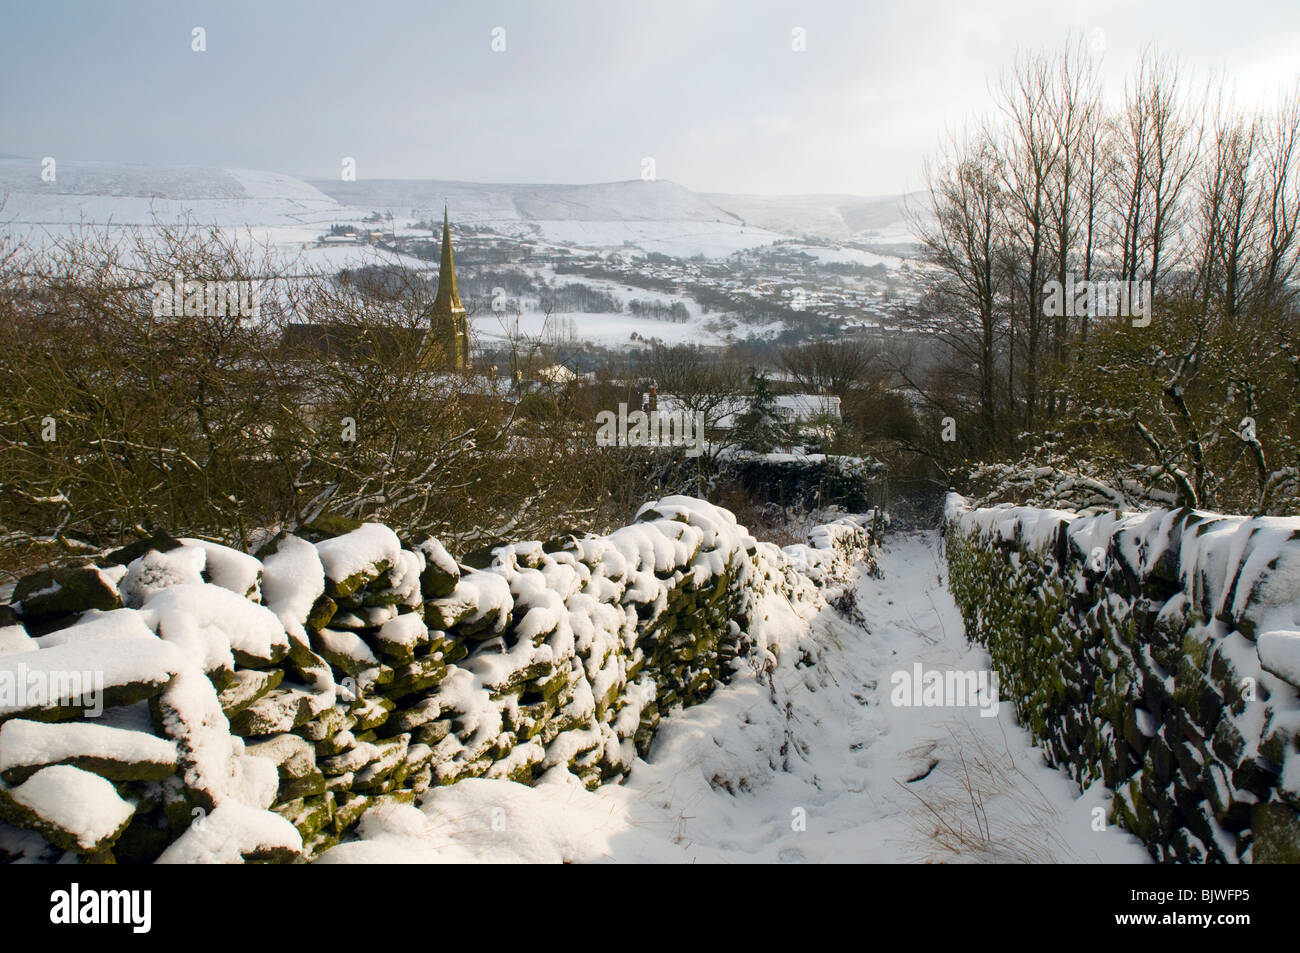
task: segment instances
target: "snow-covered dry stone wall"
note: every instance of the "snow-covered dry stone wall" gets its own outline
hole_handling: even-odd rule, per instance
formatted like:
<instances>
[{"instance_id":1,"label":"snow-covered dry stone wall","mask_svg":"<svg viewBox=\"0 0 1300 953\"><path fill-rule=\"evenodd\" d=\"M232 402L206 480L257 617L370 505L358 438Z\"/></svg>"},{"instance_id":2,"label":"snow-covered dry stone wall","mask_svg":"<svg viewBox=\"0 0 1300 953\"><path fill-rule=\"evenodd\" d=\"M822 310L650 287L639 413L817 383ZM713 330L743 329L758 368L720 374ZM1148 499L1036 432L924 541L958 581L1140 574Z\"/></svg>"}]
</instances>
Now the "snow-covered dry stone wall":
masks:
<instances>
[{"instance_id":1,"label":"snow-covered dry stone wall","mask_svg":"<svg viewBox=\"0 0 1300 953\"><path fill-rule=\"evenodd\" d=\"M428 788L478 776L535 783L551 772L571 772L590 787L622 777L647 750L659 721L674 708L699 703L743 664L762 672L776 661L762 621L769 612L809 614L821 606L822 592L870 554L870 530L848 518L816 529L808 544L784 548L755 541L728 511L688 497L670 497L643 507L635 522L606 536L502 545L477 570L457 564L435 538L407 545L383 525L326 519L271 541L254 556L209 542L159 535L110 555L100 565L38 573L21 580L0 612L0 860L218 862L307 860L345 837L369 808L391 802L416 803Z\"/></svg>"},{"instance_id":2,"label":"snow-covered dry stone wall","mask_svg":"<svg viewBox=\"0 0 1300 953\"><path fill-rule=\"evenodd\" d=\"M1300 519L1225 516L1183 509L1081 517L1067 512L1008 506L972 510L961 497L949 496L946 513L946 541L951 589L965 619L968 636L989 648L1006 696L1054 764L1066 767L1083 787L1100 779L1115 792L1111 818L1142 838L1155 858L1168 861L1300 862Z\"/></svg>"}]
</instances>

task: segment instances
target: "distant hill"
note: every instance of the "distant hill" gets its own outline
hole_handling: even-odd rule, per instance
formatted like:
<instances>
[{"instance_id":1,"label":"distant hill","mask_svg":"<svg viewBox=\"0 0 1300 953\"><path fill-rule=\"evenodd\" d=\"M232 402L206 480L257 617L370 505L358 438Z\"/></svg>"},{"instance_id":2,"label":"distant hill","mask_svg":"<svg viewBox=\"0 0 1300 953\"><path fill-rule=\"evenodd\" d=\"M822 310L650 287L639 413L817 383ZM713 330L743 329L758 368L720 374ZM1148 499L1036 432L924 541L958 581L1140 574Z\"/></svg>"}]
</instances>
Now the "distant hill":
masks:
<instances>
[{"instance_id":1,"label":"distant hill","mask_svg":"<svg viewBox=\"0 0 1300 953\"><path fill-rule=\"evenodd\" d=\"M868 197L848 195L807 195L769 196L705 193L700 196L747 223L780 233L831 239L836 241L867 240L889 243L909 240L904 209L905 201L917 202L921 194Z\"/></svg>"},{"instance_id":2,"label":"distant hill","mask_svg":"<svg viewBox=\"0 0 1300 953\"><path fill-rule=\"evenodd\" d=\"M328 179L306 179L273 172L190 166L157 166L99 162L59 161L56 182L42 182L39 159L0 158L0 221L35 226L97 224L148 225L156 216L165 220L189 216L200 222L234 226L300 226L315 228L378 211L391 211L398 217L436 216L447 203L459 223L504 226L519 223L692 223L695 229L716 224L728 233L748 229L796 237L884 244L908 241L900 196L863 197L847 195L763 196L695 192L671 181L628 181L583 185L474 183L436 180L372 179L350 182Z\"/></svg>"},{"instance_id":3,"label":"distant hill","mask_svg":"<svg viewBox=\"0 0 1300 953\"><path fill-rule=\"evenodd\" d=\"M444 201L456 208L458 219L487 222L584 221L689 221L747 225L782 234L844 241L857 239L890 242L907 240L902 196L865 197L846 195L757 196L694 192L672 181L630 181L585 185L491 184L433 180L370 180L351 182L312 179L309 183L344 205L382 209L440 208Z\"/></svg>"},{"instance_id":4,"label":"distant hill","mask_svg":"<svg viewBox=\"0 0 1300 953\"><path fill-rule=\"evenodd\" d=\"M381 209L441 208L445 201L456 209L457 219L481 221L727 221L740 223L705 197L670 181L630 181L585 185L493 184L432 180L404 180L382 179L348 182L312 179L310 184L343 205Z\"/></svg>"},{"instance_id":5,"label":"distant hill","mask_svg":"<svg viewBox=\"0 0 1300 953\"><path fill-rule=\"evenodd\" d=\"M37 225L94 224L148 225L155 217L171 221L191 214L198 222L228 225L287 225L324 220L341 212L337 202L295 177L262 171L183 166L161 166L64 160L57 163L55 182L43 182L39 159L4 159L0 161L0 221Z\"/></svg>"}]
</instances>

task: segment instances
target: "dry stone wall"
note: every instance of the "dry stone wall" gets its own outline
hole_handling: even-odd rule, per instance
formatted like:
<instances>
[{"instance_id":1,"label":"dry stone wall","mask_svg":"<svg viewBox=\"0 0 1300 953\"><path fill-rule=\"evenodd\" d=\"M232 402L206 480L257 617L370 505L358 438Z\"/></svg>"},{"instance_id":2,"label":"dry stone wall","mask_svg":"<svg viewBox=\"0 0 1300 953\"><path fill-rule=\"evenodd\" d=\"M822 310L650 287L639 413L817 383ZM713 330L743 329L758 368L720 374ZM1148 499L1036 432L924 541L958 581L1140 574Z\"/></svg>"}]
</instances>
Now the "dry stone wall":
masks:
<instances>
[{"instance_id":1,"label":"dry stone wall","mask_svg":"<svg viewBox=\"0 0 1300 953\"><path fill-rule=\"evenodd\" d=\"M946 544L951 586L971 639L989 648L1003 690L1052 763L1066 767L1082 787L1100 781L1115 791L1111 818L1139 836L1157 860L1184 862L1300 862L1300 519L1229 517L1184 509L1087 516L1023 507L969 508L961 497L951 496L946 509Z\"/></svg>"},{"instance_id":2,"label":"dry stone wall","mask_svg":"<svg viewBox=\"0 0 1300 953\"><path fill-rule=\"evenodd\" d=\"M605 536L506 545L487 553L477 570L457 563L435 539L406 544L383 525L325 519L270 541L255 556L209 542L158 535L83 568L39 572L20 580L0 614L0 860L111 862L304 861L344 838L366 810L387 800L416 803L429 788L477 776L531 783L549 771L570 771L591 787L622 777L649 748L658 722L673 709L703 701L749 657L768 652L759 616L765 599L782 599L805 612L819 604L822 592L870 555L870 530L850 518L816 529L807 545L780 548L754 540L729 512L692 498L672 497L644 506L634 523Z\"/></svg>"}]
</instances>

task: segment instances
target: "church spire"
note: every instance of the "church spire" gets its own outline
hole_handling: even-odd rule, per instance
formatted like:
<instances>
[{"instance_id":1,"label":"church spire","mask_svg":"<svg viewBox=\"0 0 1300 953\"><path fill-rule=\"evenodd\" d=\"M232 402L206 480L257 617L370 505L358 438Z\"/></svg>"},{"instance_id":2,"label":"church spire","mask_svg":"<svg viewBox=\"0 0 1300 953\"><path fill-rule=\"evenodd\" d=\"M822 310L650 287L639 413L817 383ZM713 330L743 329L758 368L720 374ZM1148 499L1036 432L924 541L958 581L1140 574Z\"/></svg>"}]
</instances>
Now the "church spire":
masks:
<instances>
[{"instance_id":1,"label":"church spire","mask_svg":"<svg viewBox=\"0 0 1300 953\"><path fill-rule=\"evenodd\" d=\"M444 220L438 288L434 307L439 314L446 314L465 311L458 294L447 207L444 206Z\"/></svg>"},{"instance_id":2,"label":"church spire","mask_svg":"<svg viewBox=\"0 0 1300 953\"><path fill-rule=\"evenodd\" d=\"M468 369L470 361L470 347L467 313L459 297L456 280L448 212L445 205L440 267L437 293L431 309L430 322L429 346L437 349L441 354L440 362L457 369Z\"/></svg>"}]
</instances>

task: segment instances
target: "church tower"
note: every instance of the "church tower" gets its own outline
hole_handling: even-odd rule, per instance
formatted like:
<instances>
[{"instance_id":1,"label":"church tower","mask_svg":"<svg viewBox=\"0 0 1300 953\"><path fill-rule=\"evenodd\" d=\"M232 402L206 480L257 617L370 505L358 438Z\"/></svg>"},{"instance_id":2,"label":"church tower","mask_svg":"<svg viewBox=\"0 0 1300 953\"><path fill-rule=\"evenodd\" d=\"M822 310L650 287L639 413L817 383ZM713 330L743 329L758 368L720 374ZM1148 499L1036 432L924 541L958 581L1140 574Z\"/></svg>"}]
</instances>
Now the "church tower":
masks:
<instances>
[{"instance_id":1,"label":"church tower","mask_svg":"<svg viewBox=\"0 0 1300 953\"><path fill-rule=\"evenodd\" d=\"M468 369L470 358L467 312L460 300L457 288L448 214L445 206L438 288L431 312L428 348L441 351L440 362L450 368L459 370Z\"/></svg>"}]
</instances>

